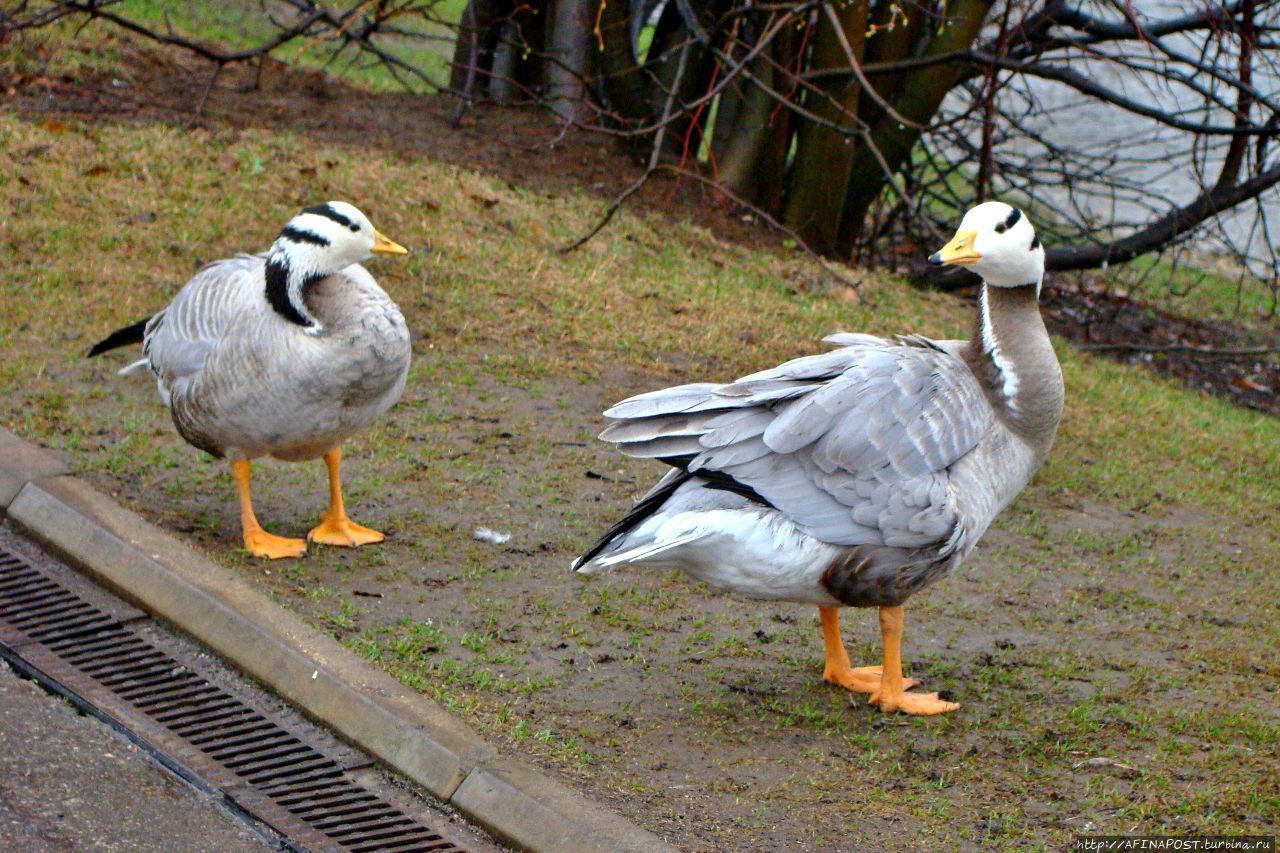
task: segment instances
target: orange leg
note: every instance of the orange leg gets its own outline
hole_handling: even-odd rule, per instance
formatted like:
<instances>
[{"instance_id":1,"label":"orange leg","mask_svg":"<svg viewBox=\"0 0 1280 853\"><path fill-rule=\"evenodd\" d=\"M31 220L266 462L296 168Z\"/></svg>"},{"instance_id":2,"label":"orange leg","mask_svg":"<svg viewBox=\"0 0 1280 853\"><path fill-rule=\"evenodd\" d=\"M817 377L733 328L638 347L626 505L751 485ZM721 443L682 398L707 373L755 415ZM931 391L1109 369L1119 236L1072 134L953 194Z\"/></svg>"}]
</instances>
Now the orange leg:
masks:
<instances>
[{"instance_id":1,"label":"orange leg","mask_svg":"<svg viewBox=\"0 0 1280 853\"><path fill-rule=\"evenodd\" d=\"M245 548L252 556L276 559L302 556L306 551L306 544L301 540L275 536L262 529L254 514L251 501L250 488L251 463L247 460L239 459L231 462L232 473L236 483L240 506L243 539Z\"/></svg>"},{"instance_id":2,"label":"orange leg","mask_svg":"<svg viewBox=\"0 0 1280 853\"><path fill-rule=\"evenodd\" d=\"M851 668L850 660L841 638L838 617L838 610L834 608L818 607L823 634L826 662L823 677L828 683L834 684L855 692L872 693L880 686L882 668L878 666ZM907 688L919 682L914 679L910 679Z\"/></svg>"},{"instance_id":3,"label":"orange leg","mask_svg":"<svg viewBox=\"0 0 1280 853\"><path fill-rule=\"evenodd\" d=\"M335 448L324 455L329 477L330 506L322 513L321 523L308 533L308 540L329 545L352 547L380 542L385 538L382 533L363 527L353 522L346 516L342 496L339 470L341 457L340 448Z\"/></svg>"},{"instance_id":4,"label":"orange leg","mask_svg":"<svg viewBox=\"0 0 1280 853\"><path fill-rule=\"evenodd\" d=\"M960 707L957 703L940 700L937 693L921 694L907 693L902 674L900 647L905 608L898 606L880 608L880 621L883 639L884 657L880 685L868 700L885 712L899 711L917 715L932 715L954 711Z\"/></svg>"}]
</instances>

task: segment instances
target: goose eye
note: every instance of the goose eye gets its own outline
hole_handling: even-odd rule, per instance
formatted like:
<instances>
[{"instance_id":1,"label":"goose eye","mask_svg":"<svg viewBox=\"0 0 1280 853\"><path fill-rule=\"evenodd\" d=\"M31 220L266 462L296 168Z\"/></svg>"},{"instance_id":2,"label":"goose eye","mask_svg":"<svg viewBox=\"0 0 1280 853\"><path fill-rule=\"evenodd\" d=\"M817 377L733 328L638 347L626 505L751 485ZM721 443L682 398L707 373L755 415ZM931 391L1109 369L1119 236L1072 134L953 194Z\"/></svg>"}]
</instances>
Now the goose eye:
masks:
<instances>
[{"instance_id":1,"label":"goose eye","mask_svg":"<svg viewBox=\"0 0 1280 853\"><path fill-rule=\"evenodd\" d=\"M1007 231L1007 227L1005 223L1001 222L995 226L996 233L1004 233Z\"/></svg>"},{"instance_id":2,"label":"goose eye","mask_svg":"<svg viewBox=\"0 0 1280 853\"><path fill-rule=\"evenodd\" d=\"M360 229L359 225L353 223L349 225L349 229L354 233L358 233Z\"/></svg>"}]
</instances>

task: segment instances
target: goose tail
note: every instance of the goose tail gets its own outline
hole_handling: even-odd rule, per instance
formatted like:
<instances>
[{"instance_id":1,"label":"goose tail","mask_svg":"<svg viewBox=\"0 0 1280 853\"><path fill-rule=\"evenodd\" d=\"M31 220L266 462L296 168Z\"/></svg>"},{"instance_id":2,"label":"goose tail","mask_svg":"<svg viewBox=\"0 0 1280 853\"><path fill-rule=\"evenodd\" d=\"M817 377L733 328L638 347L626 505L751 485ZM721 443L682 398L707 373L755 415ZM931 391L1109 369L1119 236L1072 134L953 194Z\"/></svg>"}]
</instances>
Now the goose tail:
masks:
<instances>
[{"instance_id":1,"label":"goose tail","mask_svg":"<svg viewBox=\"0 0 1280 853\"><path fill-rule=\"evenodd\" d=\"M146 327L151 318L148 317L133 324L115 331L94 345L87 353L87 357L95 357L105 352L122 347L143 342Z\"/></svg>"}]
</instances>

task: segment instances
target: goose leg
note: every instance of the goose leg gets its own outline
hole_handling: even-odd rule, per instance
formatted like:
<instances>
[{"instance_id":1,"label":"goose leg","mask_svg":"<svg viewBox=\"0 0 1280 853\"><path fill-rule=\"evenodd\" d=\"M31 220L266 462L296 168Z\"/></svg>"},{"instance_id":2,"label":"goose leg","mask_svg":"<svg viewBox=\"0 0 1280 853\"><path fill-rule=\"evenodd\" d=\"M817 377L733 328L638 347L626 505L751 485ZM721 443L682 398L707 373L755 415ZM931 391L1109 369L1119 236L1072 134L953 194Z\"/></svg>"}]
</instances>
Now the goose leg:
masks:
<instances>
[{"instance_id":1,"label":"goose leg","mask_svg":"<svg viewBox=\"0 0 1280 853\"><path fill-rule=\"evenodd\" d=\"M882 668L878 666L851 668L850 660L841 638L838 617L838 610L834 608L818 607L823 634L826 662L823 678L826 682L843 687L851 691L863 693L874 693L880 685ZM907 679L906 688L918 683L916 679Z\"/></svg>"},{"instance_id":2,"label":"goose leg","mask_svg":"<svg viewBox=\"0 0 1280 853\"><path fill-rule=\"evenodd\" d=\"M257 520L252 507L250 491L251 464L249 460L239 459L232 461L231 466L233 476L236 482L240 506L243 539L246 550L253 556L275 559L302 556L306 551L306 544L301 540L276 536L263 530Z\"/></svg>"},{"instance_id":3,"label":"goose leg","mask_svg":"<svg viewBox=\"0 0 1280 853\"><path fill-rule=\"evenodd\" d=\"M336 447L324 455L329 477L330 505L321 515L321 523L308 533L308 540L329 545L351 547L380 542L385 538L382 533L361 526L353 522L346 516L342 496L339 470L341 455L340 448Z\"/></svg>"},{"instance_id":4,"label":"goose leg","mask_svg":"<svg viewBox=\"0 0 1280 853\"><path fill-rule=\"evenodd\" d=\"M891 712L897 710L916 715L932 715L958 710L959 704L938 699L938 693L907 693L902 674L900 648L904 614L903 606L881 607L879 616L884 646L884 659L879 687L870 697L869 702L878 706L882 712Z\"/></svg>"}]
</instances>

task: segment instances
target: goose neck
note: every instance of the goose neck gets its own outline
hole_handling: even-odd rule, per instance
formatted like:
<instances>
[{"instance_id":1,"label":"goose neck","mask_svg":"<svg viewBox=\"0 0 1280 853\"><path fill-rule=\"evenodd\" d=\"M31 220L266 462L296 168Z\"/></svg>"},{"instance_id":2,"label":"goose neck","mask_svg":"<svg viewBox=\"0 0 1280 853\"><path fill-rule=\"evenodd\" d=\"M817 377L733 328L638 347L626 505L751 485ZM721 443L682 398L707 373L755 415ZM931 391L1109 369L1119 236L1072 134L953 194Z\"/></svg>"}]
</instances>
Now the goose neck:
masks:
<instances>
[{"instance_id":1,"label":"goose neck","mask_svg":"<svg viewBox=\"0 0 1280 853\"><path fill-rule=\"evenodd\" d=\"M978 379L998 417L1041 452L1047 454L1058 424L1063 404L1063 387L1060 368L1038 306L1039 283L1010 287L996 287L984 283L980 296L974 334L965 351L965 361Z\"/></svg>"},{"instance_id":2,"label":"goose neck","mask_svg":"<svg viewBox=\"0 0 1280 853\"><path fill-rule=\"evenodd\" d=\"M308 286L325 276L311 271L299 264L291 262L288 253L273 251L268 256L265 268L265 291L267 300L275 312L289 322L305 328L308 332L315 333L319 331L321 324L308 308L304 296Z\"/></svg>"}]
</instances>

